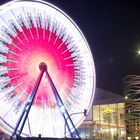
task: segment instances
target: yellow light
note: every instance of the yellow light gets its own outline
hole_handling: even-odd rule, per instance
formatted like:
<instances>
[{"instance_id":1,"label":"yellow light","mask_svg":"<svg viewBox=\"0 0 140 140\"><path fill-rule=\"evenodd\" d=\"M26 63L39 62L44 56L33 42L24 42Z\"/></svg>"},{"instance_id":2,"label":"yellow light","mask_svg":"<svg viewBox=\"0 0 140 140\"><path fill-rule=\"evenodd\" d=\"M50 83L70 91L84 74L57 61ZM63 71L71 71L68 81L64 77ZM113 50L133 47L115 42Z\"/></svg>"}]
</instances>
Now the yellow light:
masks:
<instances>
[{"instance_id":1,"label":"yellow light","mask_svg":"<svg viewBox=\"0 0 140 140\"><path fill-rule=\"evenodd\" d=\"M137 140L140 138L137 136L134 138Z\"/></svg>"},{"instance_id":2,"label":"yellow light","mask_svg":"<svg viewBox=\"0 0 140 140\"><path fill-rule=\"evenodd\" d=\"M138 55L140 55L140 50L138 50Z\"/></svg>"},{"instance_id":3,"label":"yellow light","mask_svg":"<svg viewBox=\"0 0 140 140\"><path fill-rule=\"evenodd\" d=\"M125 96L126 101L128 98L128 96Z\"/></svg>"},{"instance_id":4,"label":"yellow light","mask_svg":"<svg viewBox=\"0 0 140 140\"><path fill-rule=\"evenodd\" d=\"M140 55L140 49L138 49L137 54Z\"/></svg>"},{"instance_id":5,"label":"yellow light","mask_svg":"<svg viewBox=\"0 0 140 140\"><path fill-rule=\"evenodd\" d=\"M131 137L127 137L128 140L131 140Z\"/></svg>"}]
</instances>

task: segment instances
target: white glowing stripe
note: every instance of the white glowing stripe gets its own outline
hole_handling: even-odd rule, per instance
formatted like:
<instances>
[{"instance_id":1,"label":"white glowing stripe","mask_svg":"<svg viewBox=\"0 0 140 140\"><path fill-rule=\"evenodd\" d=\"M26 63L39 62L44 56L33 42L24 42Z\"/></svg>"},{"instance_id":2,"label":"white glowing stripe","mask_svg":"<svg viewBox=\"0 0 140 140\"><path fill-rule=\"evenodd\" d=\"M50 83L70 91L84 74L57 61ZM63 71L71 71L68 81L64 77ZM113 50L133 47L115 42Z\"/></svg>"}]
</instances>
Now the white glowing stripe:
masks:
<instances>
[{"instance_id":1,"label":"white glowing stripe","mask_svg":"<svg viewBox=\"0 0 140 140\"><path fill-rule=\"evenodd\" d=\"M78 60L80 61L75 61L73 62L75 66L80 66L78 65L82 66L83 62L82 60Z\"/></svg>"},{"instance_id":2,"label":"white glowing stripe","mask_svg":"<svg viewBox=\"0 0 140 140\"><path fill-rule=\"evenodd\" d=\"M42 27L43 29L43 23L41 13L37 13L36 21L37 23L37 25L40 29Z\"/></svg>"},{"instance_id":3,"label":"white glowing stripe","mask_svg":"<svg viewBox=\"0 0 140 140\"><path fill-rule=\"evenodd\" d=\"M5 23L6 24L8 25L8 29L4 27L2 28L6 29L7 32L15 37L17 36L17 35L14 29L10 26L9 25L10 22L8 18L8 21L7 21L1 16L0 15L1 18ZM7 24L7 22L8 22L8 23Z\"/></svg>"},{"instance_id":4,"label":"white glowing stripe","mask_svg":"<svg viewBox=\"0 0 140 140\"><path fill-rule=\"evenodd\" d=\"M19 62L14 60L8 59L7 60L8 62L17 63Z\"/></svg>"},{"instance_id":5,"label":"white glowing stripe","mask_svg":"<svg viewBox=\"0 0 140 140\"><path fill-rule=\"evenodd\" d=\"M35 28L36 28L36 34L37 34L37 37L39 39L39 33L38 33L38 23L37 23L37 17L35 13L35 9L34 9L33 23ZM39 23L40 24L40 23ZM40 25L39 25L40 26Z\"/></svg>"},{"instance_id":6,"label":"white glowing stripe","mask_svg":"<svg viewBox=\"0 0 140 140\"><path fill-rule=\"evenodd\" d=\"M71 52L70 49L75 46L72 44L68 44L67 47L68 48L61 53L62 54L63 54L67 52L67 51Z\"/></svg>"},{"instance_id":7,"label":"white glowing stripe","mask_svg":"<svg viewBox=\"0 0 140 140\"><path fill-rule=\"evenodd\" d=\"M8 91L10 91L7 95L6 93L7 96L8 101L10 99L12 94L10 96L11 91L12 92L18 87L22 84L24 83L22 82L18 83L17 85L13 86L12 86L11 90Z\"/></svg>"},{"instance_id":8,"label":"white glowing stripe","mask_svg":"<svg viewBox=\"0 0 140 140\"><path fill-rule=\"evenodd\" d=\"M70 56L63 59L66 60L73 58L72 59L74 58Z\"/></svg>"},{"instance_id":9,"label":"white glowing stripe","mask_svg":"<svg viewBox=\"0 0 140 140\"><path fill-rule=\"evenodd\" d=\"M0 43L0 52L3 53L8 53L9 49L10 48L6 47L6 45L4 45L1 41Z\"/></svg>"},{"instance_id":10,"label":"white glowing stripe","mask_svg":"<svg viewBox=\"0 0 140 140\"><path fill-rule=\"evenodd\" d=\"M10 36L10 34L8 30L9 29L7 29L3 26L2 25L1 31L2 33L0 34L4 35L2 36L8 39L8 41L9 39L11 43L12 41L12 40Z\"/></svg>"},{"instance_id":11,"label":"white glowing stripe","mask_svg":"<svg viewBox=\"0 0 140 140\"><path fill-rule=\"evenodd\" d=\"M82 60L83 57L79 54L77 56L73 57L73 60L78 60L76 61Z\"/></svg>"},{"instance_id":12,"label":"white glowing stripe","mask_svg":"<svg viewBox=\"0 0 140 140\"><path fill-rule=\"evenodd\" d=\"M77 51L71 52L71 56L75 57L80 54L81 54L79 50L75 50Z\"/></svg>"},{"instance_id":13,"label":"white glowing stripe","mask_svg":"<svg viewBox=\"0 0 140 140\"><path fill-rule=\"evenodd\" d=\"M23 6L22 9L25 17L25 21L24 18L23 19L22 14L20 14L20 18L21 17L23 22L28 30L29 28L30 30L30 23L28 23L28 17L27 17Z\"/></svg>"},{"instance_id":14,"label":"white glowing stripe","mask_svg":"<svg viewBox=\"0 0 140 140\"><path fill-rule=\"evenodd\" d=\"M18 20L18 16L16 16L16 15L12 9L11 10L11 11L14 16L16 20L15 19L16 22L13 21L13 22L18 30L21 32L23 31L20 25Z\"/></svg>"},{"instance_id":15,"label":"white glowing stripe","mask_svg":"<svg viewBox=\"0 0 140 140\"><path fill-rule=\"evenodd\" d=\"M0 63L4 63L8 61L9 62L18 63L18 61L7 59L7 57L1 54L0 55Z\"/></svg>"},{"instance_id":16,"label":"white glowing stripe","mask_svg":"<svg viewBox=\"0 0 140 140\"><path fill-rule=\"evenodd\" d=\"M26 104L26 100L24 101L24 99L23 99L23 94L25 93L22 91L22 93L19 95L16 96L16 98L15 97L13 101L11 101L12 104L14 108L14 111L17 112L18 111L19 107L22 108L22 106L24 106ZM19 106L20 103L22 102L22 106L21 105ZM24 102L23 102L24 101Z\"/></svg>"},{"instance_id":17,"label":"white glowing stripe","mask_svg":"<svg viewBox=\"0 0 140 140\"><path fill-rule=\"evenodd\" d=\"M11 103L13 107L17 106L22 99L23 94L23 90L20 95L18 94L14 95L10 100L10 104Z\"/></svg>"},{"instance_id":18,"label":"white glowing stripe","mask_svg":"<svg viewBox=\"0 0 140 140\"><path fill-rule=\"evenodd\" d=\"M78 55L74 57L70 56L63 59L66 60L67 60L72 58L73 60L78 61L83 57L80 57L80 55ZM62 53L60 54L64 54L68 49L66 50Z\"/></svg>"},{"instance_id":19,"label":"white glowing stripe","mask_svg":"<svg viewBox=\"0 0 140 140\"><path fill-rule=\"evenodd\" d=\"M74 66L74 64L66 64L65 66L69 67Z\"/></svg>"},{"instance_id":20,"label":"white glowing stripe","mask_svg":"<svg viewBox=\"0 0 140 140\"><path fill-rule=\"evenodd\" d=\"M0 63L8 62L7 61L7 57L1 54L0 55Z\"/></svg>"},{"instance_id":21,"label":"white glowing stripe","mask_svg":"<svg viewBox=\"0 0 140 140\"><path fill-rule=\"evenodd\" d=\"M35 98L34 104L36 105L37 104L37 100L39 95L38 93ZM30 99L30 96L29 97Z\"/></svg>"},{"instance_id":22,"label":"white glowing stripe","mask_svg":"<svg viewBox=\"0 0 140 140\"><path fill-rule=\"evenodd\" d=\"M45 39L45 10L44 13L44 17L42 19L41 26L42 24L43 32L43 39ZM41 17L42 17L42 16L41 15Z\"/></svg>"},{"instance_id":23,"label":"white glowing stripe","mask_svg":"<svg viewBox=\"0 0 140 140\"><path fill-rule=\"evenodd\" d=\"M52 32L55 33L57 30L58 24L57 20L56 22L54 18L53 24L53 28Z\"/></svg>"},{"instance_id":24,"label":"white glowing stripe","mask_svg":"<svg viewBox=\"0 0 140 140\"><path fill-rule=\"evenodd\" d=\"M73 66L77 67L82 66L83 62L81 61L76 61L71 64L67 64L64 66Z\"/></svg>"},{"instance_id":25,"label":"white glowing stripe","mask_svg":"<svg viewBox=\"0 0 140 140\"><path fill-rule=\"evenodd\" d=\"M41 107L44 108L44 99L42 95L41 98Z\"/></svg>"},{"instance_id":26,"label":"white glowing stripe","mask_svg":"<svg viewBox=\"0 0 140 140\"><path fill-rule=\"evenodd\" d=\"M78 79L85 80L85 74L84 76L82 71L81 73L77 75L78 74L75 74L75 78Z\"/></svg>"},{"instance_id":27,"label":"white glowing stripe","mask_svg":"<svg viewBox=\"0 0 140 140\"><path fill-rule=\"evenodd\" d=\"M9 87L5 88L0 91L0 94L4 94L5 96L5 97L9 95L14 89L14 86Z\"/></svg>"},{"instance_id":28,"label":"white glowing stripe","mask_svg":"<svg viewBox=\"0 0 140 140\"><path fill-rule=\"evenodd\" d=\"M10 78L8 77L0 77L0 83L3 83L10 80Z\"/></svg>"},{"instance_id":29,"label":"white glowing stripe","mask_svg":"<svg viewBox=\"0 0 140 140\"><path fill-rule=\"evenodd\" d=\"M7 67L3 66L0 66L0 72L5 71L7 71Z\"/></svg>"},{"instance_id":30,"label":"white glowing stripe","mask_svg":"<svg viewBox=\"0 0 140 140\"><path fill-rule=\"evenodd\" d=\"M18 16L17 14L17 19L18 23L21 28L21 31L23 31L22 27L25 25L26 26L24 22L25 22L24 19L20 13Z\"/></svg>"},{"instance_id":31,"label":"white glowing stripe","mask_svg":"<svg viewBox=\"0 0 140 140\"><path fill-rule=\"evenodd\" d=\"M67 52L68 51L70 50L68 48L64 50L61 54L63 54Z\"/></svg>"},{"instance_id":32,"label":"white glowing stripe","mask_svg":"<svg viewBox=\"0 0 140 140\"><path fill-rule=\"evenodd\" d=\"M74 47L76 46L74 42L70 43L67 45L67 47L69 50Z\"/></svg>"},{"instance_id":33,"label":"white glowing stripe","mask_svg":"<svg viewBox=\"0 0 140 140\"><path fill-rule=\"evenodd\" d=\"M22 26L25 26L23 25L27 26L25 25L27 23L24 23L24 20L22 16L21 17L21 13L19 18L19 15L17 15L17 22L19 23L17 23L19 27L20 32L22 32L26 40L29 42L29 41L26 35L25 34L23 28L22 30Z\"/></svg>"},{"instance_id":34,"label":"white glowing stripe","mask_svg":"<svg viewBox=\"0 0 140 140\"><path fill-rule=\"evenodd\" d=\"M66 31L65 33L64 31L62 41L65 42L66 42L69 36Z\"/></svg>"},{"instance_id":35,"label":"white glowing stripe","mask_svg":"<svg viewBox=\"0 0 140 140\"><path fill-rule=\"evenodd\" d=\"M57 37L61 38L62 36L62 32L61 31L63 28L61 24L59 24L61 23L57 21L57 25L56 32Z\"/></svg>"},{"instance_id":36,"label":"white glowing stripe","mask_svg":"<svg viewBox=\"0 0 140 140\"><path fill-rule=\"evenodd\" d=\"M18 56L20 55L10 50L7 51L17 56Z\"/></svg>"},{"instance_id":37,"label":"white glowing stripe","mask_svg":"<svg viewBox=\"0 0 140 140\"><path fill-rule=\"evenodd\" d=\"M27 12L27 16L25 16L27 23L27 30L28 28L31 35L32 39L34 39L34 37L30 28L31 28L30 18ZM26 22L25 21L25 23L26 23Z\"/></svg>"},{"instance_id":38,"label":"white glowing stripe","mask_svg":"<svg viewBox=\"0 0 140 140\"><path fill-rule=\"evenodd\" d=\"M11 44L12 42L13 41L7 38L1 37L0 36L0 41L6 43Z\"/></svg>"},{"instance_id":39,"label":"white glowing stripe","mask_svg":"<svg viewBox=\"0 0 140 140\"><path fill-rule=\"evenodd\" d=\"M65 36L66 32L66 28L64 27L63 27L60 32L59 38L62 38L62 36Z\"/></svg>"},{"instance_id":40,"label":"white glowing stripe","mask_svg":"<svg viewBox=\"0 0 140 140\"><path fill-rule=\"evenodd\" d=\"M71 109L73 105L73 100L72 102L71 98L68 97L65 101L65 102L67 105L69 112L71 112Z\"/></svg>"},{"instance_id":41,"label":"white glowing stripe","mask_svg":"<svg viewBox=\"0 0 140 140\"><path fill-rule=\"evenodd\" d=\"M77 112L76 110L79 110L79 104L81 103L81 99L76 97L80 95L73 94L71 93L68 98L68 101L69 99L72 103L71 107L69 108L69 112L71 109L71 113L72 111Z\"/></svg>"},{"instance_id":42,"label":"white glowing stripe","mask_svg":"<svg viewBox=\"0 0 140 140\"><path fill-rule=\"evenodd\" d=\"M74 86L76 84L78 86L82 86L86 83L83 81L85 79L76 79L75 77L74 82Z\"/></svg>"},{"instance_id":43,"label":"white glowing stripe","mask_svg":"<svg viewBox=\"0 0 140 140\"><path fill-rule=\"evenodd\" d=\"M21 98L23 94L22 92L20 95L16 94L15 96L15 94L10 96L12 97L10 98L9 101L12 105L11 107L12 108L10 109L15 108L14 110L15 113L17 113L17 106L19 105L19 102L21 102L22 98ZM7 116L10 110L3 116L3 118ZM14 103L12 103L12 102L13 102ZM16 106L16 107L15 107L15 106Z\"/></svg>"},{"instance_id":44,"label":"white glowing stripe","mask_svg":"<svg viewBox=\"0 0 140 140\"><path fill-rule=\"evenodd\" d=\"M7 68L8 71L19 70L19 68Z\"/></svg>"},{"instance_id":45,"label":"white glowing stripe","mask_svg":"<svg viewBox=\"0 0 140 140\"><path fill-rule=\"evenodd\" d=\"M87 76L85 74L85 73L84 69L76 69L75 72L75 76L79 76L79 75L83 77Z\"/></svg>"},{"instance_id":46,"label":"white glowing stripe","mask_svg":"<svg viewBox=\"0 0 140 140\"><path fill-rule=\"evenodd\" d=\"M72 101L74 101L78 103L80 103L77 101L80 101L80 97L82 93L83 94L82 92L78 92L77 90L77 92L74 90L72 90L70 95L71 97L72 99L73 97Z\"/></svg>"},{"instance_id":47,"label":"white glowing stripe","mask_svg":"<svg viewBox=\"0 0 140 140\"><path fill-rule=\"evenodd\" d=\"M0 92L8 83L9 82L0 84ZM1 93L1 95L2 95L2 94Z\"/></svg>"},{"instance_id":48,"label":"white glowing stripe","mask_svg":"<svg viewBox=\"0 0 140 140\"><path fill-rule=\"evenodd\" d=\"M50 17L49 27L49 31L52 32L53 32L53 28L54 24L53 26L54 20L53 22L51 18Z\"/></svg>"},{"instance_id":49,"label":"white glowing stripe","mask_svg":"<svg viewBox=\"0 0 140 140\"><path fill-rule=\"evenodd\" d=\"M17 36L17 38L22 44L23 45L24 45L23 41Z\"/></svg>"},{"instance_id":50,"label":"white glowing stripe","mask_svg":"<svg viewBox=\"0 0 140 140\"><path fill-rule=\"evenodd\" d=\"M39 39L38 27L35 27L36 29L37 38ZM36 24L37 24L37 23L36 22Z\"/></svg>"},{"instance_id":51,"label":"white glowing stripe","mask_svg":"<svg viewBox=\"0 0 140 140\"><path fill-rule=\"evenodd\" d=\"M9 32L14 38L18 36L17 35L16 29L15 29L13 24L14 24L12 19L7 21L11 24L10 25L8 30Z\"/></svg>"},{"instance_id":52,"label":"white glowing stripe","mask_svg":"<svg viewBox=\"0 0 140 140\"><path fill-rule=\"evenodd\" d=\"M56 22L56 26L55 30L56 28L55 32L56 30L56 35L59 36L61 31L60 27L60 23L58 22Z\"/></svg>"},{"instance_id":53,"label":"white glowing stripe","mask_svg":"<svg viewBox=\"0 0 140 140\"><path fill-rule=\"evenodd\" d=\"M41 21L41 24L43 29L45 29L45 19L46 15L45 17L46 14L44 10L43 14L40 13L42 23ZM44 17L41 16L44 14Z\"/></svg>"},{"instance_id":54,"label":"white glowing stripe","mask_svg":"<svg viewBox=\"0 0 140 140\"><path fill-rule=\"evenodd\" d=\"M54 46L58 38L58 36L56 36L55 40L54 40L53 44Z\"/></svg>"},{"instance_id":55,"label":"white glowing stripe","mask_svg":"<svg viewBox=\"0 0 140 140\"><path fill-rule=\"evenodd\" d=\"M8 71L14 70L18 70L20 68L9 68L2 66L0 66L0 75L2 75L6 73L8 73Z\"/></svg>"},{"instance_id":56,"label":"white glowing stripe","mask_svg":"<svg viewBox=\"0 0 140 140\"><path fill-rule=\"evenodd\" d=\"M14 29L12 24L11 23L7 30L9 34L13 36L14 38L17 37L17 33L16 33L15 29ZM10 21L9 20L9 22L10 22Z\"/></svg>"},{"instance_id":57,"label":"white glowing stripe","mask_svg":"<svg viewBox=\"0 0 140 140\"><path fill-rule=\"evenodd\" d=\"M37 23L36 14L34 13L33 17L31 13L29 13L29 16L32 22L33 22L33 25L36 29L37 27ZM35 10L34 11L35 13Z\"/></svg>"},{"instance_id":58,"label":"white glowing stripe","mask_svg":"<svg viewBox=\"0 0 140 140\"><path fill-rule=\"evenodd\" d=\"M21 51L23 49L20 48L12 42L11 43L13 46Z\"/></svg>"},{"instance_id":59,"label":"white glowing stripe","mask_svg":"<svg viewBox=\"0 0 140 140\"><path fill-rule=\"evenodd\" d=\"M22 97L20 100L19 99L15 107L14 105L14 109L13 107L15 113L17 114L19 111L21 109L25 106L26 102L22 102Z\"/></svg>"},{"instance_id":60,"label":"white glowing stripe","mask_svg":"<svg viewBox=\"0 0 140 140\"><path fill-rule=\"evenodd\" d=\"M69 35L67 37L66 44L71 44L75 41L73 41L73 37Z\"/></svg>"},{"instance_id":61,"label":"white glowing stripe","mask_svg":"<svg viewBox=\"0 0 140 140\"><path fill-rule=\"evenodd\" d=\"M24 19L21 15L21 13L19 17L19 15L17 15L17 19L18 25L20 28L20 32L22 32L26 40L29 42L29 41L26 35L25 34L23 29L22 28L25 24L26 29L27 28L26 23L24 20Z\"/></svg>"},{"instance_id":62,"label":"white glowing stripe","mask_svg":"<svg viewBox=\"0 0 140 140\"><path fill-rule=\"evenodd\" d=\"M69 51L72 52L77 52L77 48L79 47L76 46L74 46L70 48Z\"/></svg>"},{"instance_id":63,"label":"white glowing stripe","mask_svg":"<svg viewBox=\"0 0 140 140\"><path fill-rule=\"evenodd\" d=\"M60 49L60 48L65 42L62 41L57 48L57 50Z\"/></svg>"},{"instance_id":64,"label":"white glowing stripe","mask_svg":"<svg viewBox=\"0 0 140 140\"><path fill-rule=\"evenodd\" d=\"M76 66L74 67L75 71L75 72L78 76L80 73L83 73L84 75L85 71L85 67L82 65L78 66Z\"/></svg>"},{"instance_id":65,"label":"white glowing stripe","mask_svg":"<svg viewBox=\"0 0 140 140\"><path fill-rule=\"evenodd\" d=\"M56 33L56 37L53 44L55 45L56 42L59 37L60 31L59 27L60 29L60 23L56 22L55 33L56 31L55 35Z\"/></svg>"},{"instance_id":66,"label":"white glowing stripe","mask_svg":"<svg viewBox=\"0 0 140 140\"><path fill-rule=\"evenodd\" d=\"M46 20L45 18L45 28L47 29L51 22L51 19L48 15Z\"/></svg>"},{"instance_id":67,"label":"white glowing stripe","mask_svg":"<svg viewBox=\"0 0 140 140\"><path fill-rule=\"evenodd\" d=\"M21 24L23 27L24 25L25 23L26 28L29 29L30 29L30 25L29 25L27 17L25 13L24 7L22 7L23 12L25 17L25 20L22 16L22 14L20 14Z\"/></svg>"},{"instance_id":68,"label":"white glowing stripe","mask_svg":"<svg viewBox=\"0 0 140 140\"><path fill-rule=\"evenodd\" d=\"M12 105L7 112L4 112L6 113L1 115L3 115L2 117L4 120L6 116L12 111L13 107Z\"/></svg>"},{"instance_id":69,"label":"white glowing stripe","mask_svg":"<svg viewBox=\"0 0 140 140\"><path fill-rule=\"evenodd\" d=\"M4 82L9 82L22 76L19 75L17 76L11 77L6 81Z\"/></svg>"},{"instance_id":70,"label":"white glowing stripe","mask_svg":"<svg viewBox=\"0 0 140 140\"><path fill-rule=\"evenodd\" d=\"M30 29L32 26L31 24L34 24L33 21L33 19L30 13L28 11L27 14L27 18L26 19L28 23ZM32 22L33 23L31 23L31 22Z\"/></svg>"},{"instance_id":71,"label":"white glowing stripe","mask_svg":"<svg viewBox=\"0 0 140 140\"><path fill-rule=\"evenodd\" d=\"M49 32L50 30L48 39L49 43L51 39L51 35L54 29L53 30L54 26L54 20L53 22L51 18L49 26Z\"/></svg>"}]
</instances>

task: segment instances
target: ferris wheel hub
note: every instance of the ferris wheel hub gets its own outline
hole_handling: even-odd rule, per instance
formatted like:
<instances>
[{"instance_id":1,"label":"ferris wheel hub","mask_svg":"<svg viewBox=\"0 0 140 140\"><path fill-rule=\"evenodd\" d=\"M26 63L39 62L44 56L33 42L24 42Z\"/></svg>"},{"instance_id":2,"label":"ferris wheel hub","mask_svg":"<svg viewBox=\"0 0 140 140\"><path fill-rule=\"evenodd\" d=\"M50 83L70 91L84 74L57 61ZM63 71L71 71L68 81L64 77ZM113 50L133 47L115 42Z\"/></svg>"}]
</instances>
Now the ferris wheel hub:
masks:
<instances>
[{"instance_id":1,"label":"ferris wheel hub","mask_svg":"<svg viewBox=\"0 0 140 140\"><path fill-rule=\"evenodd\" d=\"M42 61L39 65L39 69L42 70L47 70L47 64L43 62Z\"/></svg>"}]
</instances>

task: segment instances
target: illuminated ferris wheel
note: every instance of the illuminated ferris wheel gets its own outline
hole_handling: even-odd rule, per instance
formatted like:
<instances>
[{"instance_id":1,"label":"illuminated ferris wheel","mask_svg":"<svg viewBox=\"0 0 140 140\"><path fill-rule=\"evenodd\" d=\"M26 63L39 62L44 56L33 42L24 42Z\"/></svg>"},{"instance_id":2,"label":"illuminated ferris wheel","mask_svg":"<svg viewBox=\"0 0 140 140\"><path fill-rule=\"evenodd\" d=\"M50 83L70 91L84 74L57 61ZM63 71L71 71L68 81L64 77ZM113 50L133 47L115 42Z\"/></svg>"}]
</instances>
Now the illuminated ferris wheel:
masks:
<instances>
[{"instance_id":1,"label":"illuminated ferris wheel","mask_svg":"<svg viewBox=\"0 0 140 140\"><path fill-rule=\"evenodd\" d=\"M44 137L61 137L65 136L64 129L66 123L66 135L70 135L70 132L75 131L85 118L83 114L79 114L70 116L71 113L81 112L85 109L89 111L93 99L95 87L95 72L94 63L90 49L85 38L80 30L70 17L58 8L51 4L43 1L13 1L5 4L0 7L0 108L0 126L5 133L12 135L21 133L21 135L25 137L30 136L38 136L39 133Z\"/></svg>"}]
</instances>

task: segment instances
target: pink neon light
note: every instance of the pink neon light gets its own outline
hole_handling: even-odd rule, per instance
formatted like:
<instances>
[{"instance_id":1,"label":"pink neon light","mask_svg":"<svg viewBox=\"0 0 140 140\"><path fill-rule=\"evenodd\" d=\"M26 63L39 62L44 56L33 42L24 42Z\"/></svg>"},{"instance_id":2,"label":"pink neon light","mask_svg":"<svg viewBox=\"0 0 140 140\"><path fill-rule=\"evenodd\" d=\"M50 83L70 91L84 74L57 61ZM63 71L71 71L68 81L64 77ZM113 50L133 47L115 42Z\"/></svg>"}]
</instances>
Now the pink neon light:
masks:
<instances>
[{"instance_id":1,"label":"pink neon light","mask_svg":"<svg viewBox=\"0 0 140 140\"><path fill-rule=\"evenodd\" d=\"M8 62L4 64L6 67L11 68L18 68L18 70L10 71L8 73L9 77L14 77L20 75L20 78L15 79L14 78L10 84L9 82L9 86L13 85L17 85L18 83L23 82L19 87L15 89L14 94L21 94L22 90L26 90L26 94L23 94L21 98L22 102L27 99L28 96L31 92L33 88L39 74L39 64L44 61L47 65L49 74L50 74L56 87L62 98L64 100L70 92L70 90L73 86L74 80L74 71L73 60L69 51L66 44L62 42L62 38L58 38L55 33L49 31L49 27L48 29L39 28L41 27L36 28L32 25L31 29L27 29L24 25L22 28L24 32L20 32L17 28L16 32L18 33L17 37L15 37L11 36L12 40L12 44L6 44L8 48L12 51L18 55L18 56L15 55L11 53L8 54L8 59L17 61L17 63ZM56 105L56 103L52 92L49 84L46 77L44 76L41 83L39 88L37 94L35 101L34 101L36 105L41 105L43 101L48 102L48 106L52 107ZM69 66L66 66L70 64L73 64ZM69 58L67 59L65 61L65 58ZM67 94L62 94L62 93L66 93ZM68 89L65 85L67 85ZM65 53L61 53L64 52L65 50Z\"/></svg>"}]
</instances>

